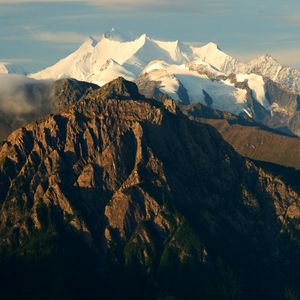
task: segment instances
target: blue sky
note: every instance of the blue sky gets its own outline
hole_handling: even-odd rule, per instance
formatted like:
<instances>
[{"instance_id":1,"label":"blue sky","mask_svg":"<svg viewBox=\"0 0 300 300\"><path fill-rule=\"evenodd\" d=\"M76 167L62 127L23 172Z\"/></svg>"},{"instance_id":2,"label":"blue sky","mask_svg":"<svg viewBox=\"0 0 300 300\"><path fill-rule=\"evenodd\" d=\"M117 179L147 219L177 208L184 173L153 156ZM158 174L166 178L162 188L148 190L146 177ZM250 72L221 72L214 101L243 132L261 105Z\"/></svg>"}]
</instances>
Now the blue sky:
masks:
<instances>
[{"instance_id":1,"label":"blue sky","mask_svg":"<svg viewBox=\"0 0 300 300\"><path fill-rule=\"evenodd\" d=\"M270 53L282 63L300 68L300 0L294 0L196 0L61 0L0 0L0 61L8 61L22 65L27 70L32 72L54 63L77 48L85 38L90 35L97 37L114 26L123 31L129 31L136 35L146 33L152 37L167 40L178 39L185 42L205 43L211 41L216 42L222 50L239 58L244 61L263 53Z\"/></svg>"}]
</instances>

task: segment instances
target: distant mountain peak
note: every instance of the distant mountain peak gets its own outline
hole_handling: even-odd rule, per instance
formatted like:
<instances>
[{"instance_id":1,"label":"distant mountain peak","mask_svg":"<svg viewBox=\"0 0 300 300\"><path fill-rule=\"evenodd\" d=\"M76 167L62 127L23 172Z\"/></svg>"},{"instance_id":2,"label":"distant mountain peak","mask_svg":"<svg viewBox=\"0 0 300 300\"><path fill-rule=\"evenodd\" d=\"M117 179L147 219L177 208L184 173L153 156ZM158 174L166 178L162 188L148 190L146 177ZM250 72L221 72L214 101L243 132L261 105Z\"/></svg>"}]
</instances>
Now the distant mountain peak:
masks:
<instances>
[{"instance_id":1,"label":"distant mountain peak","mask_svg":"<svg viewBox=\"0 0 300 300\"><path fill-rule=\"evenodd\" d=\"M217 50L221 51L221 50L218 44L217 44L213 42L210 42L203 46L204 49L204 47L209 49L210 50Z\"/></svg>"},{"instance_id":2,"label":"distant mountain peak","mask_svg":"<svg viewBox=\"0 0 300 300\"><path fill-rule=\"evenodd\" d=\"M127 100L125 99L139 100L144 99L144 96L143 96L139 93L138 88L136 84L123 78L124 77L119 77L104 85L99 91L101 95L101 98L108 99L112 99Z\"/></svg>"},{"instance_id":3,"label":"distant mountain peak","mask_svg":"<svg viewBox=\"0 0 300 300\"><path fill-rule=\"evenodd\" d=\"M254 60L266 61L275 62L279 64L279 63L271 54L267 53L266 53L264 54L263 54L259 56L255 59Z\"/></svg>"},{"instance_id":4,"label":"distant mountain peak","mask_svg":"<svg viewBox=\"0 0 300 300\"><path fill-rule=\"evenodd\" d=\"M261 65L265 66L266 64L270 66L271 65L277 67L282 67L282 66L271 54L265 53L251 60L249 64L250 66L251 67L259 65Z\"/></svg>"}]
</instances>

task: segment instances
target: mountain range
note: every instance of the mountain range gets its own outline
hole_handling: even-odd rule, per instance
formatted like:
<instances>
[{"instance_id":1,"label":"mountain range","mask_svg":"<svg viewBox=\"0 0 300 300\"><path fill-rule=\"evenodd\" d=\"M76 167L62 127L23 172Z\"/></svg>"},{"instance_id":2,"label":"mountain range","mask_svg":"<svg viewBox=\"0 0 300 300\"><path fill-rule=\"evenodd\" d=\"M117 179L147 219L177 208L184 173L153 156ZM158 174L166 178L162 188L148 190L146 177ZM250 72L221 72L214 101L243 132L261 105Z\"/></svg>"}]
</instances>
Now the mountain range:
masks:
<instances>
[{"instance_id":1,"label":"mountain range","mask_svg":"<svg viewBox=\"0 0 300 300\"><path fill-rule=\"evenodd\" d=\"M216 109L237 114L246 114L258 122L291 135L300 135L300 71L282 65L269 55L263 55L247 63L243 63L222 51L215 43L209 43L201 47L196 47L179 41L167 42L154 39L144 34L138 37L122 33L112 29L101 36L100 41L90 37L74 52L52 66L33 74L28 74L29 77L40 80L71 78L96 84L101 86L120 76L129 80L138 82L143 85L156 83L156 88L169 95L175 100L186 104L193 103L201 103ZM0 64L0 73L24 73L23 70L8 64Z\"/></svg>"},{"instance_id":2,"label":"mountain range","mask_svg":"<svg viewBox=\"0 0 300 300\"><path fill-rule=\"evenodd\" d=\"M296 69L285 67L278 62L270 55L266 54L258 57L252 60L248 63L243 63L222 51L217 44L211 42L201 47L197 47L178 41L167 42L154 39L144 34L136 38L130 37L113 29L103 34L99 41L90 37L73 53L52 66L30 76L37 79L47 79L49 78L58 79L62 77L70 77L80 80L92 82L99 85L102 85L117 77L122 76L131 79L135 78L141 73L147 72L146 66L153 61L162 61L169 65L178 65L183 68L186 64L191 64L191 66L186 66L186 70L193 70L193 65L202 69L215 75L246 74L258 74L269 78L296 93L300 93L300 71ZM108 71L112 74L111 78L106 78ZM256 82L259 88L260 83ZM257 77L255 81L260 81Z\"/></svg>"},{"instance_id":3,"label":"mountain range","mask_svg":"<svg viewBox=\"0 0 300 300\"><path fill-rule=\"evenodd\" d=\"M63 107L56 113L48 115L13 132L0 146L0 272L1 294L6 299L99 299L280 299L295 299L299 293L299 219L300 215L299 172L266 163L257 163L238 155L213 127L191 119L181 112L174 101L167 97L162 101L147 98L140 94L135 83L119 78L98 89L91 90L78 100Z\"/></svg>"},{"instance_id":4,"label":"mountain range","mask_svg":"<svg viewBox=\"0 0 300 300\"><path fill-rule=\"evenodd\" d=\"M300 135L299 95L300 91L300 71L280 65L276 60L269 55L263 55L251 61L247 64L241 62L224 52L215 43L209 43L201 47L195 47L178 41L170 42L156 40L144 34L136 38L129 37L112 29L112 31L106 33L98 40L90 37L74 52L54 65L28 76L35 79L49 79L74 78L81 81L90 82L101 86L120 76L132 81L157 82L157 88L174 99L184 103L201 103L220 110L238 114L247 114L257 121L286 133Z\"/></svg>"},{"instance_id":5,"label":"mountain range","mask_svg":"<svg viewBox=\"0 0 300 300\"><path fill-rule=\"evenodd\" d=\"M6 64L0 65L0 294L2 299L23 300L55 299L68 300L84 299L207 300L293 300L300 299L300 186L300 110L299 71L282 66L267 54L245 64L224 53L216 44L210 43L198 48L181 42L161 42L144 35L137 38L112 29L97 40L89 38L76 51L53 66L34 74L25 75L23 71Z\"/></svg>"}]
</instances>

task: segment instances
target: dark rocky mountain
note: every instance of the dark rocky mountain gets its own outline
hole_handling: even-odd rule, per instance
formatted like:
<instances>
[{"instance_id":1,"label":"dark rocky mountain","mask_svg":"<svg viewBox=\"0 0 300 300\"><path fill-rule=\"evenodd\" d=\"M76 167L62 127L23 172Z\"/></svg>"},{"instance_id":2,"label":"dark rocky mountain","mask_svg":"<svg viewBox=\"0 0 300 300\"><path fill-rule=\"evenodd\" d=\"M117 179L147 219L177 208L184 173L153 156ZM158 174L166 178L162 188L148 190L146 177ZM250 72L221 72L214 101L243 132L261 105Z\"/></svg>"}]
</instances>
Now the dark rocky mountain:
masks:
<instances>
[{"instance_id":1,"label":"dark rocky mountain","mask_svg":"<svg viewBox=\"0 0 300 300\"><path fill-rule=\"evenodd\" d=\"M298 172L268 164L256 163L237 154L212 126L190 120L175 107L173 100L167 99L164 103L139 97L136 86L120 78L90 93L65 110L48 116L15 131L0 146L0 234L1 238L0 273L1 295L4 299L237 299L296 299L299 295L299 243L300 193Z\"/></svg>"},{"instance_id":2,"label":"dark rocky mountain","mask_svg":"<svg viewBox=\"0 0 300 300\"><path fill-rule=\"evenodd\" d=\"M203 123L209 124L216 128L225 140L234 147L235 150L240 154L255 160L270 162L288 167L300 169L300 140L298 137L285 134L267 127L254 121L245 115L243 116L236 116L229 113L216 110L205 106L201 104L182 105L178 104L183 113L193 120Z\"/></svg>"}]
</instances>

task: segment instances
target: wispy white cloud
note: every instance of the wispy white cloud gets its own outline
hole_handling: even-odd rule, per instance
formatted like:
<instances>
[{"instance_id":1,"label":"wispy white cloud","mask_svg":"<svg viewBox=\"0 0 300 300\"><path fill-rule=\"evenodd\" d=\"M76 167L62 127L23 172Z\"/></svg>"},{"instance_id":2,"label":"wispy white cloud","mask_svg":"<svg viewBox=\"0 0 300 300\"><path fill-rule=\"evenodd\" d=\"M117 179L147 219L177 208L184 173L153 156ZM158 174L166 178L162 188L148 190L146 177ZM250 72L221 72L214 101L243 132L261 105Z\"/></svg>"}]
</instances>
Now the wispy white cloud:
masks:
<instances>
[{"instance_id":1,"label":"wispy white cloud","mask_svg":"<svg viewBox=\"0 0 300 300\"><path fill-rule=\"evenodd\" d=\"M300 14L291 14L293 15L289 15L283 16L283 19L289 23L298 24L300 24Z\"/></svg>"},{"instance_id":2,"label":"wispy white cloud","mask_svg":"<svg viewBox=\"0 0 300 300\"><path fill-rule=\"evenodd\" d=\"M0 4L8 4L3 8L14 8L15 4L50 3L80 3L84 5L97 7L98 8L102 8L102 13L106 10L118 11L122 12L131 13L142 10L143 14L147 14L155 12L159 15L178 15L179 12L181 16L187 15L191 15L200 17L205 16L222 16L232 14L234 5L239 0L184 0L186 1L178 0L0 0ZM91 18L98 18L92 13L88 13L86 17L84 13L78 17L82 19L88 18L88 15L92 15ZM66 14L60 18L63 20L74 19L72 15Z\"/></svg>"},{"instance_id":3,"label":"wispy white cloud","mask_svg":"<svg viewBox=\"0 0 300 300\"><path fill-rule=\"evenodd\" d=\"M59 31L61 32L47 31L41 30L40 27L36 26L30 26L26 25L28 26L23 26L23 28L25 32L27 37L25 38L29 38L32 40L47 42L56 43L70 44L73 43L80 43L84 41L88 36L80 33L74 32L67 32Z\"/></svg>"},{"instance_id":4,"label":"wispy white cloud","mask_svg":"<svg viewBox=\"0 0 300 300\"><path fill-rule=\"evenodd\" d=\"M169 4L172 2L169 0L0 0L0 4L11 4L32 3L52 3L73 2L79 2L96 5L111 6L121 6L128 5L141 6L155 4Z\"/></svg>"},{"instance_id":5,"label":"wispy white cloud","mask_svg":"<svg viewBox=\"0 0 300 300\"><path fill-rule=\"evenodd\" d=\"M15 64L23 64L25 65L35 63L46 63L46 61L42 60L27 58L14 58L0 57L0 61L3 62Z\"/></svg>"},{"instance_id":6,"label":"wispy white cloud","mask_svg":"<svg viewBox=\"0 0 300 300\"><path fill-rule=\"evenodd\" d=\"M86 2L83 0L0 0L0 4L13 4L30 3L41 3L62 2Z\"/></svg>"},{"instance_id":7,"label":"wispy white cloud","mask_svg":"<svg viewBox=\"0 0 300 300\"><path fill-rule=\"evenodd\" d=\"M34 40L57 43L78 43L84 41L87 37L88 36L79 33L73 32L57 32L45 31L43 32L36 32L31 34L31 38Z\"/></svg>"},{"instance_id":8,"label":"wispy white cloud","mask_svg":"<svg viewBox=\"0 0 300 300\"><path fill-rule=\"evenodd\" d=\"M169 6L170 9L175 6L180 5L184 7L188 5L194 5L206 3L214 6L218 5L222 5L225 3L220 0L187 0L183 2L182 0L0 0L0 4L11 4L34 3L52 3L75 2L79 2L87 4L96 5L113 8L113 7L118 8L146 7ZM228 0L227 3L233 2L235 0Z\"/></svg>"},{"instance_id":9,"label":"wispy white cloud","mask_svg":"<svg viewBox=\"0 0 300 300\"><path fill-rule=\"evenodd\" d=\"M157 6L158 5L164 5L169 4L172 2L169 0L83 0L83 2L86 2L90 4L99 5L110 7L116 6L119 7L130 6L128 7L137 6L148 6L153 5ZM174 0L174 2L177 2L177 0Z\"/></svg>"},{"instance_id":10,"label":"wispy white cloud","mask_svg":"<svg viewBox=\"0 0 300 300\"><path fill-rule=\"evenodd\" d=\"M0 35L0 41L25 41L29 40L34 41L38 41L61 44L63 48L65 44L77 44L82 42L87 39L89 35L84 34L76 32L69 32L61 31L57 32L51 31L44 31L39 29L39 27L29 26L23 26L21 32L22 33L12 34ZM94 36L98 39L98 34Z\"/></svg>"}]
</instances>

